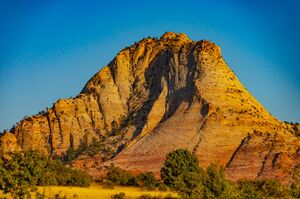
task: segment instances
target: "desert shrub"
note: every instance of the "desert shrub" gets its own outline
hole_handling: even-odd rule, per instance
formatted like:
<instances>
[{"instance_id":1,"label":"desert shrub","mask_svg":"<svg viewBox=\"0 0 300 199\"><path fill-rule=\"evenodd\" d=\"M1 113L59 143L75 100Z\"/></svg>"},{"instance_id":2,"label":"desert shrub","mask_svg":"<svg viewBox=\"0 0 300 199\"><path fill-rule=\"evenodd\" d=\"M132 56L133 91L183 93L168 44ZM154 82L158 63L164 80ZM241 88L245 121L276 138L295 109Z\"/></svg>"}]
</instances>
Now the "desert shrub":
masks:
<instances>
[{"instance_id":1,"label":"desert shrub","mask_svg":"<svg viewBox=\"0 0 300 199\"><path fill-rule=\"evenodd\" d=\"M177 199L177 197L172 197L171 193L170 195L169 193L168 195L164 197L160 196L152 196L149 194L144 194L140 196L139 195L138 199L175 199L176 198Z\"/></svg>"},{"instance_id":2,"label":"desert shrub","mask_svg":"<svg viewBox=\"0 0 300 199\"><path fill-rule=\"evenodd\" d=\"M41 192L37 191L35 193L35 199L45 199L46 197L44 193L39 193Z\"/></svg>"},{"instance_id":3,"label":"desert shrub","mask_svg":"<svg viewBox=\"0 0 300 199\"><path fill-rule=\"evenodd\" d=\"M249 199L270 198L297 198L297 196L293 191L293 190L286 186L281 185L279 181L274 179L260 179L256 180L244 180L239 182L240 191L241 191L242 198Z\"/></svg>"},{"instance_id":4,"label":"desert shrub","mask_svg":"<svg viewBox=\"0 0 300 199\"><path fill-rule=\"evenodd\" d=\"M178 197L174 197L170 194L167 195L163 198L166 199L180 199Z\"/></svg>"},{"instance_id":5,"label":"desert shrub","mask_svg":"<svg viewBox=\"0 0 300 199\"><path fill-rule=\"evenodd\" d=\"M114 189L115 187L114 188L115 184L116 183L111 182L110 180L104 179L100 182L102 183L102 187L106 189Z\"/></svg>"},{"instance_id":6,"label":"desert shrub","mask_svg":"<svg viewBox=\"0 0 300 199\"><path fill-rule=\"evenodd\" d=\"M296 186L297 185L293 183L290 187L290 192L292 197L293 196L295 198L300 198L300 188Z\"/></svg>"},{"instance_id":7,"label":"desert shrub","mask_svg":"<svg viewBox=\"0 0 300 199\"><path fill-rule=\"evenodd\" d=\"M54 199L65 199L68 198L64 195L62 195L62 192L58 192L60 193L57 193L54 195Z\"/></svg>"},{"instance_id":8,"label":"desert shrub","mask_svg":"<svg viewBox=\"0 0 300 199\"><path fill-rule=\"evenodd\" d=\"M143 187L149 190L153 190L157 188L155 187L158 187L159 182L158 182L153 173L154 172L145 172L147 173L142 173L137 176L136 177L135 179L136 183L139 187Z\"/></svg>"},{"instance_id":9,"label":"desert shrub","mask_svg":"<svg viewBox=\"0 0 300 199\"><path fill-rule=\"evenodd\" d=\"M215 164L211 164L206 170L205 173L205 177L203 182L202 183L205 189L205 193L204 196L208 198L240 198L240 193L236 185L233 184L233 183L226 179L223 168L218 168Z\"/></svg>"},{"instance_id":10,"label":"desert shrub","mask_svg":"<svg viewBox=\"0 0 300 199\"><path fill-rule=\"evenodd\" d=\"M168 188L166 185L158 181L155 177L153 172L149 172L141 173L138 175L134 175L131 173L127 171L115 166L112 164L108 169L108 171L106 177L102 182L105 186L108 186L113 187L114 185L131 186L135 186L149 190L153 190L157 189L162 190L167 190Z\"/></svg>"},{"instance_id":11,"label":"desert shrub","mask_svg":"<svg viewBox=\"0 0 300 199\"><path fill-rule=\"evenodd\" d=\"M152 196L149 194L144 194L140 196L139 195L138 199L164 199L162 197L158 196Z\"/></svg>"},{"instance_id":12,"label":"desert shrub","mask_svg":"<svg viewBox=\"0 0 300 199\"><path fill-rule=\"evenodd\" d=\"M61 159L65 163L69 163L78 158L78 156L83 154L93 157L97 154L101 152L106 153L108 157L104 156L104 158L109 158L105 160L105 161L109 159L110 155L112 155L113 152L109 146L105 143L106 139L107 138L103 136L101 140L97 140L96 138L93 138L91 143L89 144L88 145L87 141L81 141L81 142L76 150L72 147L69 148Z\"/></svg>"},{"instance_id":13,"label":"desert shrub","mask_svg":"<svg viewBox=\"0 0 300 199\"><path fill-rule=\"evenodd\" d=\"M97 141L99 140L96 140L96 138L93 138L92 142L88 148L87 150L86 148L86 153L92 157L94 156L101 151L103 151L105 149L105 145L103 141L101 140Z\"/></svg>"},{"instance_id":14,"label":"desert shrub","mask_svg":"<svg viewBox=\"0 0 300 199\"><path fill-rule=\"evenodd\" d=\"M116 167L113 165L111 165L108 170L107 175L107 179L112 182L116 185L128 186L132 186L136 185L135 179L134 175L118 167Z\"/></svg>"},{"instance_id":15,"label":"desert shrub","mask_svg":"<svg viewBox=\"0 0 300 199\"><path fill-rule=\"evenodd\" d=\"M120 193L115 194L111 196L111 199L125 199L125 193L124 192L120 192Z\"/></svg>"},{"instance_id":16,"label":"desert shrub","mask_svg":"<svg viewBox=\"0 0 300 199\"><path fill-rule=\"evenodd\" d=\"M168 186L163 183L164 182L159 182L157 185L157 189L160 191L167 191L168 190Z\"/></svg>"},{"instance_id":17,"label":"desert shrub","mask_svg":"<svg viewBox=\"0 0 300 199\"><path fill-rule=\"evenodd\" d=\"M69 147L67 151L66 150L66 155L63 157L63 161L67 163L69 163L76 159L78 156L77 152L75 151L73 147Z\"/></svg>"},{"instance_id":18,"label":"desert shrub","mask_svg":"<svg viewBox=\"0 0 300 199\"><path fill-rule=\"evenodd\" d=\"M52 160L48 161L46 166L44 169L44 175L40 180L39 185L53 185L72 186L89 186L92 180L90 176L85 172L65 167L60 161L56 160Z\"/></svg>"}]
</instances>

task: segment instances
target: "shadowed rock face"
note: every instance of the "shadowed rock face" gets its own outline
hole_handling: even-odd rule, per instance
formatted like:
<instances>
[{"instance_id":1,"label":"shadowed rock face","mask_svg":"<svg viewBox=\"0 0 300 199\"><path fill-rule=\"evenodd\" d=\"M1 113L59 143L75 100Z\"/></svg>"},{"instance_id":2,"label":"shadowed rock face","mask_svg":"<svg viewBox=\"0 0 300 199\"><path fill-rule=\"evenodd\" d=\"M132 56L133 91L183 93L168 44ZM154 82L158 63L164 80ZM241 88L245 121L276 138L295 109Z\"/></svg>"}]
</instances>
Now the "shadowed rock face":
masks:
<instances>
[{"instance_id":1,"label":"shadowed rock face","mask_svg":"<svg viewBox=\"0 0 300 199\"><path fill-rule=\"evenodd\" d=\"M192 41L184 34L168 33L164 34L160 39L147 38L121 51L109 65L104 67L88 81L82 91L77 97L69 99L62 99L56 102L53 107L44 113L23 119L9 134L1 136L1 151L28 150L38 150L48 154L61 156L71 147L76 149L82 142L89 143L94 139L98 140L104 137L114 141L114 145L110 145L113 153L101 166L113 163L132 172L152 171L158 175L166 154L178 148L185 148L193 152L199 159L200 164L204 167L213 162L226 167L227 176L234 181L243 178L254 178L276 177L286 183L292 182L300 167L299 142L297 135L298 128L292 125L286 124L276 119L246 90L223 60L220 48L212 42L206 41ZM82 158L79 162L73 164L81 168ZM116 128L121 133L117 136L113 133ZM92 174L97 175L94 167ZM98 156L95 160L100 165Z\"/></svg>"}]
</instances>

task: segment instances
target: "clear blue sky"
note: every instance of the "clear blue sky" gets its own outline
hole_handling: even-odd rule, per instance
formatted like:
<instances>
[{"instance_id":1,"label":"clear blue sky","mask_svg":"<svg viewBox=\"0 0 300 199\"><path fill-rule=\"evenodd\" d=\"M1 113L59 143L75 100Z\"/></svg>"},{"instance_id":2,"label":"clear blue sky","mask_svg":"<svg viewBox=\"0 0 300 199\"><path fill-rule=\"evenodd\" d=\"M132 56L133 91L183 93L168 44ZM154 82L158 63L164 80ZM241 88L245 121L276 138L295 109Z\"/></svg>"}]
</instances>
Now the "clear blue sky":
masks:
<instances>
[{"instance_id":1,"label":"clear blue sky","mask_svg":"<svg viewBox=\"0 0 300 199\"><path fill-rule=\"evenodd\" d=\"M166 31L185 32L192 40L208 39L221 46L223 56L240 80L253 95L275 116L282 120L300 122L300 54L300 16L299 12L300 4L298 0L242 1L199 1L154 0L148 1L122 1L58 1L0 0L0 7L0 118L0 131L9 128L25 116L34 114L46 107L51 107L53 102L59 99L74 96L79 93L86 82L90 78L113 58L119 50L147 36L154 36L158 37Z\"/></svg>"}]
</instances>

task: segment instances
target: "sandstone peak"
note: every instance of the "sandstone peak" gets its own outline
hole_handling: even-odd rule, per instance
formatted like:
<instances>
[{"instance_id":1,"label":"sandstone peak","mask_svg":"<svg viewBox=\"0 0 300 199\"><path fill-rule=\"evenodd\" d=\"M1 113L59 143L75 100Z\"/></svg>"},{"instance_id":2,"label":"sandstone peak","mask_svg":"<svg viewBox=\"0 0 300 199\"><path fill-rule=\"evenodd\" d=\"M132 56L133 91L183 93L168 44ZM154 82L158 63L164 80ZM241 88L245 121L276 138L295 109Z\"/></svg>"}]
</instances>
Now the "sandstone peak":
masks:
<instances>
[{"instance_id":1,"label":"sandstone peak","mask_svg":"<svg viewBox=\"0 0 300 199\"><path fill-rule=\"evenodd\" d=\"M104 167L112 162L117 165L133 172L152 171L159 175L160 168L167 153L178 148L186 148L197 156L202 166L206 166L212 162L226 167L227 175L233 180L244 178L253 178L276 177L286 183L293 182L295 173L300 164L298 128L289 124L285 124L274 117L249 93L224 61L219 46L209 41L192 41L183 33L166 32L159 40L148 38L122 50L108 65L104 67L88 81L80 94L73 98L60 100L55 103L53 107L37 115L29 117L23 120L9 133L2 135L0 142L0 148L11 151L24 150L38 150L50 155L64 156L70 147L76 150L82 143L89 144L96 140L106 147L95 156L87 158L86 162L98 162L87 168L82 166L83 159L74 162L73 166L88 170L95 176L99 175Z\"/></svg>"},{"instance_id":2,"label":"sandstone peak","mask_svg":"<svg viewBox=\"0 0 300 199\"><path fill-rule=\"evenodd\" d=\"M179 40L187 42L191 42L191 41L188 36L184 33L177 33L171 32L167 32L163 34L160 38L160 40Z\"/></svg>"}]
</instances>

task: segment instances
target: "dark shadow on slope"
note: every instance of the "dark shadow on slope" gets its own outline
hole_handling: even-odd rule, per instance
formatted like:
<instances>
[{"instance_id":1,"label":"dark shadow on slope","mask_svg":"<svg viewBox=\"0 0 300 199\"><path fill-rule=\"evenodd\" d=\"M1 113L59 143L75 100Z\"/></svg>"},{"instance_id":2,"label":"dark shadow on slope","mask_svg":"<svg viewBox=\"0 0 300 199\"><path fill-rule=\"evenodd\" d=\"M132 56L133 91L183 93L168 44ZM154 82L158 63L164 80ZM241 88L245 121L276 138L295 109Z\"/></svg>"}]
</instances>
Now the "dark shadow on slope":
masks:
<instances>
[{"instance_id":1,"label":"dark shadow on slope","mask_svg":"<svg viewBox=\"0 0 300 199\"><path fill-rule=\"evenodd\" d=\"M145 72L145 78L149 91L148 98L147 100L137 112L134 116L133 124L136 128L135 132L133 134L132 139L133 139L137 136L138 136L146 122L147 118L148 115L154 103L162 91L162 77L167 75L167 71L166 69L169 64L168 55L169 57L170 52L168 51L164 51L161 55L157 56L149 65ZM139 91L134 91L134 95L138 96Z\"/></svg>"}]
</instances>

